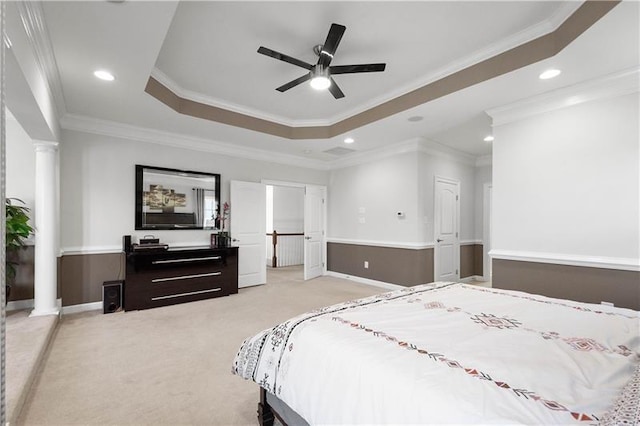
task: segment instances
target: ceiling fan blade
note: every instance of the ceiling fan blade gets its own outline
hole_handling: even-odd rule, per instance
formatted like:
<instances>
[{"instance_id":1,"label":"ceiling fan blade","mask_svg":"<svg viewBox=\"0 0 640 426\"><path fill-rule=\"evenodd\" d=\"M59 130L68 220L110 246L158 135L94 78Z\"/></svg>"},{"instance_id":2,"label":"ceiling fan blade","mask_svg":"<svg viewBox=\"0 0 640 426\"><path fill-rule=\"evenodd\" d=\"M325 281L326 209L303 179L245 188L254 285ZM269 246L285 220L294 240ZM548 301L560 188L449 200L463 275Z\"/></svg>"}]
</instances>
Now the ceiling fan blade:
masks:
<instances>
[{"instance_id":1,"label":"ceiling fan blade","mask_svg":"<svg viewBox=\"0 0 640 426\"><path fill-rule=\"evenodd\" d=\"M318 64L325 68L329 65L337 48L346 29L345 26L333 23L331 26L325 42L322 47L319 58Z\"/></svg>"},{"instance_id":2,"label":"ceiling fan blade","mask_svg":"<svg viewBox=\"0 0 640 426\"><path fill-rule=\"evenodd\" d=\"M331 82L331 84L328 89L334 97L335 99L339 99L344 97L345 95L344 94L337 84L333 78L329 77Z\"/></svg>"},{"instance_id":3,"label":"ceiling fan blade","mask_svg":"<svg viewBox=\"0 0 640 426\"><path fill-rule=\"evenodd\" d=\"M259 53L273 58L279 60L301 67L308 70L312 69L314 66L303 61L281 53L265 47L261 46L257 51Z\"/></svg>"},{"instance_id":4,"label":"ceiling fan blade","mask_svg":"<svg viewBox=\"0 0 640 426\"><path fill-rule=\"evenodd\" d=\"M291 81L275 89L281 92L283 92L292 88L310 79L312 74L308 73L301 77Z\"/></svg>"},{"instance_id":5,"label":"ceiling fan blade","mask_svg":"<svg viewBox=\"0 0 640 426\"><path fill-rule=\"evenodd\" d=\"M381 72L385 70L386 64L384 63L378 63L374 64L347 65L337 66L333 66L329 67L329 71L331 75L340 74L356 73L375 72Z\"/></svg>"}]
</instances>

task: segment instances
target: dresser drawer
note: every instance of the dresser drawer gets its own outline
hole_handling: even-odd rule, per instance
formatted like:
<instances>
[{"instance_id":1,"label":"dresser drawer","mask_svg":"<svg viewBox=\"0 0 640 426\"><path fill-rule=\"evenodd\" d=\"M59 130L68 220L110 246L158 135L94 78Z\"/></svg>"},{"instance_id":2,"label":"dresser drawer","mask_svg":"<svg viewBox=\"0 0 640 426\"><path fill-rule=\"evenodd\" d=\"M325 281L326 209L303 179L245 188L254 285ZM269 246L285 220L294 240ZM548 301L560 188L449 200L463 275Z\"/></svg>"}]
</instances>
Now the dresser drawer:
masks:
<instances>
[{"instance_id":1,"label":"dresser drawer","mask_svg":"<svg viewBox=\"0 0 640 426\"><path fill-rule=\"evenodd\" d=\"M227 256L224 254L201 254L195 255L191 254L175 253L177 254L165 255L161 257L144 256L136 257L135 261L130 265L131 273L143 273L153 271L163 273L168 270L177 269L184 269L208 267L215 265L225 265Z\"/></svg>"},{"instance_id":2,"label":"dresser drawer","mask_svg":"<svg viewBox=\"0 0 640 426\"><path fill-rule=\"evenodd\" d=\"M218 271L202 274L195 274L155 279L149 282L148 289L150 297L154 297L177 293L186 293L194 291L199 291L209 289L218 289L225 295L229 293L228 286L225 286L224 272Z\"/></svg>"},{"instance_id":3,"label":"dresser drawer","mask_svg":"<svg viewBox=\"0 0 640 426\"><path fill-rule=\"evenodd\" d=\"M188 280L200 277L215 277L225 274L226 268L222 265L202 263L196 264L183 265L179 268L175 267L167 268L160 267L143 270L133 274L129 274L129 277L134 278L134 282L148 282L150 283L174 281L181 281Z\"/></svg>"}]
</instances>

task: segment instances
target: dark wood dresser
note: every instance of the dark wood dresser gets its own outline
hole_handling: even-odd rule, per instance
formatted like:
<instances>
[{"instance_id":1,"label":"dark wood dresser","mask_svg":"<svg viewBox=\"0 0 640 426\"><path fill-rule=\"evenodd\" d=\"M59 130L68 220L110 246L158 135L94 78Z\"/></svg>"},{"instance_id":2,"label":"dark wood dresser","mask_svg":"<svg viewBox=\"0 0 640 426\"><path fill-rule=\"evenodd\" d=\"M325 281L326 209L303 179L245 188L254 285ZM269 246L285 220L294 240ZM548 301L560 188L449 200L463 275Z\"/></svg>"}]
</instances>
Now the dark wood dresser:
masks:
<instances>
[{"instance_id":1,"label":"dark wood dresser","mask_svg":"<svg viewBox=\"0 0 640 426\"><path fill-rule=\"evenodd\" d=\"M213 248L207 247L170 248L166 250L132 251L126 254L126 272L124 288L124 307L126 311L144 309L217 297L238 293L238 247Z\"/></svg>"}]
</instances>

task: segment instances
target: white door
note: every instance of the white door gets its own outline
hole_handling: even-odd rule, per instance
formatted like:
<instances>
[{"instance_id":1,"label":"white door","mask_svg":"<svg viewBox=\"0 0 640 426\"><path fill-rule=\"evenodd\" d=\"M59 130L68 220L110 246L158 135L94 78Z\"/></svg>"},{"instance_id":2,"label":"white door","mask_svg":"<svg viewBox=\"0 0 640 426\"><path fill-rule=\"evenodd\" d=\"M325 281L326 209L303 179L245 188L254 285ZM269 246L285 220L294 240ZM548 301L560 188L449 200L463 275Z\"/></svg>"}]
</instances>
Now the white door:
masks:
<instances>
[{"instance_id":1,"label":"white door","mask_svg":"<svg viewBox=\"0 0 640 426\"><path fill-rule=\"evenodd\" d=\"M434 281L458 281L460 277L459 274L459 255L460 251L459 238L459 182L454 180L438 177L435 178L435 194L434 235L435 239L434 262Z\"/></svg>"},{"instance_id":2,"label":"white door","mask_svg":"<svg viewBox=\"0 0 640 426\"><path fill-rule=\"evenodd\" d=\"M266 213L266 189L264 184L260 183L237 181L230 181L230 217L232 244L239 246L238 259L239 288L266 283L266 265L264 261L266 250L266 225L265 221Z\"/></svg>"},{"instance_id":3,"label":"white door","mask_svg":"<svg viewBox=\"0 0 640 426\"><path fill-rule=\"evenodd\" d=\"M326 187L311 185L306 185L305 190L304 231L304 280L308 280L322 275L324 270L325 248L324 235L325 213L325 206L324 202L326 193Z\"/></svg>"}]
</instances>

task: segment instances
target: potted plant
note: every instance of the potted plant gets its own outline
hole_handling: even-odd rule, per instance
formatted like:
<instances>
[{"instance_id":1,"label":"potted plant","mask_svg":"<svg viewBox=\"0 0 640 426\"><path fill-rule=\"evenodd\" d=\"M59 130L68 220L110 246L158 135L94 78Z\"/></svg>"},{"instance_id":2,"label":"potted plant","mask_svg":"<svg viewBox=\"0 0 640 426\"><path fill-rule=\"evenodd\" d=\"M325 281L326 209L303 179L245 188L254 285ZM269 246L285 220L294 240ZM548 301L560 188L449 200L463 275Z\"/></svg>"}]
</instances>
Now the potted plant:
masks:
<instances>
[{"instance_id":1,"label":"potted plant","mask_svg":"<svg viewBox=\"0 0 640 426\"><path fill-rule=\"evenodd\" d=\"M216 245L219 247L227 247L229 244L230 236L228 231L225 231L225 225L226 221L229 217L230 211L230 206L228 202L224 202L222 214L220 218L221 228L216 237Z\"/></svg>"},{"instance_id":2,"label":"potted plant","mask_svg":"<svg viewBox=\"0 0 640 426\"><path fill-rule=\"evenodd\" d=\"M24 202L16 198L6 198L6 259L6 301L8 301L11 289L11 285L14 281L17 273L16 267L20 263L16 261L18 251L24 247L26 239L34 232L34 228L29 225L29 214L30 209L24 206ZM22 206L13 204L18 201Z\"/></svg>"}]
</instances>

